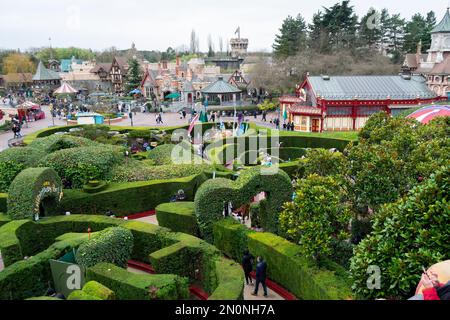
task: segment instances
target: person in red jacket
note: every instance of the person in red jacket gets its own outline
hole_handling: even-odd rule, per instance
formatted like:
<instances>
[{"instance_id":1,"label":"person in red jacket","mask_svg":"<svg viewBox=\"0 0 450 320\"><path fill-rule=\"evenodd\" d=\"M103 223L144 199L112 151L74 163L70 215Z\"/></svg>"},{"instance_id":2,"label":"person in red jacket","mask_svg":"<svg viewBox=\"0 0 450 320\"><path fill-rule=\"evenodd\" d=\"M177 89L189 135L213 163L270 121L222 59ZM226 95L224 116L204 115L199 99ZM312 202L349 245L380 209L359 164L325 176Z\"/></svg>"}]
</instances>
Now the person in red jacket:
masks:
<instances>
[{"instance_id":1,"label":"person in red jacket","mask_svg":"<svg viewBox=\"0 0 450 320\"><path fill-rule=\"evenodd\" d=\"M441 300L440 296L438 294L438 289L444 286L445 285L439 282L437 274L436 274L432 272L427 272L429 273L424 273L421 280L424 288L422 293L423 295L424 300Z\"/></svg>"}]
</instances>

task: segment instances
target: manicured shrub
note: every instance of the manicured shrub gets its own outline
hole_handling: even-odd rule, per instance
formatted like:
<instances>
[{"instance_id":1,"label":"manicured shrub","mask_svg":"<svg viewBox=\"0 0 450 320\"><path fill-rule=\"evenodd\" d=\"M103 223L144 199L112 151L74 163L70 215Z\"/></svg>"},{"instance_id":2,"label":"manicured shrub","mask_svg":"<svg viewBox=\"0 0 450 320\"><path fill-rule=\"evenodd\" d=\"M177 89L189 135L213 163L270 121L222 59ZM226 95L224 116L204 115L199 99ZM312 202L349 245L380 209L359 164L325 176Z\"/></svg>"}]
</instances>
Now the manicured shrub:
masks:
<instances>
[{"instance_id":1,"label":"manicured shrub","mask_svg":"<svg viewBox=\"0 0 450 320\"><path fill-rule=\"evenodd\" d=\"M96 181L96 183L94 183L91 181L87 184L83 186L83 191L87 193L96 193L100 192L104 190L108 187L108 184L106 182L102 181Z\"/></svg>"},{"instance_id":2,"label":"manicured shrub","mask_svg":"<svg viewBox=\"0 0 450 320\"><path fill-rule=\"evenodd\" d=\"M148 157L150 159L154 161L155 161L156 165L169 165L173 163L172 158L172 151L174 150L175 146L176 145L169 144L165 145L159 146L149 152Z\"/></svg>"},{"instance_id":3,"label":"manicured shrub","mask_svg":"<svg viewBox=\"0 0 450 320\"><path fill-rule=\"evenodd\" d=\"M215 264L215 270L218 283L218 286L210 296L208 300L243 300L244 282L244 273L242 267L238 264L230 260L221 257L216 259Z\"/></svg>"},{"instance_id":4,"label":"manicured shrub","mask_svg":"<svg viewBox=\"0 0 450 320\"><path fill-rule=\"evenodd\" d=\"M290 177L280 169L272 174L266 174L260 167L256 167L242 171L236 182L224 179L209 180L200 187L195 198L195 207L201 234L209 242L213 241L212 235L214 223L223 218L224 203L232 202L234 207L239 207L244 204L251 202L254 196L262 192L266 192L266 219L261 219L261 227L268 231L277 232L279 227L278 215L284 203L290 201L292 196L292 187Z\"/></svg>"},{"instance_id":5,"label":"manicured shrub","mask_svg":"<svg viewBox=\"0 0 450 320\"><path fill-rule=\"evenodd\" d=\"M84 301L97 300L103 300L95 296L89 294L82 290L74 290L67 298L67 300L80 300Z\"/></svg>"},{"instance_id":6,"label":"manicured shrub","mask_svg":"<svg viewBox=\"0 0 450 320\"><path fill-rule=\"evenodd\" d=\"M111 264L105 263L101 263L87 270L87 280L90 281L94 280L104 285L114 291L118 300L173 300L186 299L189 295L187 279L174 275L143 275L130 273L126 270Z\"/></svg>"},{"instance_id":7,"label":"manicured shrub","mask_svg":"<svg viewBox=\"0 0 450 320\"><path fill-rule=\"evenodd\" d=\"M21 172L14 180L10 186L8 200L7 199L8 214L11 218L16 220L23 219L38 219L40 215L45 215L54 214L54 211L62 196L61 180L55 170L48 168L30 168Z\"/></svg>"},{"instance_id":8,"label":"manicured shrub","mask_svg":"<svg viewBox=\"0 0 450 320\"><path fill-rule=\"evenodd\" d=\"M83 147L98 146L99 144L88 139L83 138L70 135L54 135L46 137L37 139L30 143L27 147L37 150L39 150L47 154L55 152L60 150L74 148Z\"/></svg>"},{"instance_id":9,"label":"manicured shrub","mask_svg":"<svg viewBox=\"0 0 450 320\"><path fill-rule=\"evenodd\" d=\"M91 296L97 297L98 298L102 300L115 300L115 293L111 290L103 285L95 281L90 281L85 284L82 290L82 291Z\"/></svg>"},{"instance_id":10,"label":"manicured shrub","mask_svg":"<svg viewBox=\"0 0 450 320\"><path fill-rule=\"evenodd\" d=\"M8 192L9 187L12 182L17 175L24 169L29 167L36 166L39 160L46 154L41 151L29 148L15 147L17 148L10 148L0 152L0 192Z\"/></svg>"},{"instance_id":11,"label":"manicured shrub","mask_svg":"<svg viewBox=\"0 0 450 320\"><path fill-rule=\"evenodd\" d=\"M199 279L200 274L196 274L196 270L200 270L202 261L201 257L202 251L198 248L190 247L181 242L177 243L150 254L150 260L157 273L162 274L174 274L187 277L191 279Z\"/></svg>"},{"instance_id":12,"label":"manicured shrub","mask_svg":"<svg viewBox=\"0 0 450 320\"><path fill-rule=\"evenodd\" d=\"M106 180L113 166L123 162L123 156L117 148L104 145L99 147L89 147L65 149L52 153L47 156L40 162L40 166L53 168L59 174L61 178L66 180L74 188L81 188L86 183L91 180Z\"/></svg>"},{"instance_id":13,"label":"manicured shrub","mask_svg":"<svg viewBox=\"0 0 450 320\"><path fill-rule=\"evenodd\" d=\"M87 268L95 265L101 262L105 262L114 264L120 267L127 267L127 261L130 259L133 247L133 235L129 230L122 228L109 228L102 231L92 237L92 239L82 244L77 251L76 256L76 260L78 264Z\"/></svg>"},{"instance_id":14,"label":"manicured shrub","mask_svg":"<svg viewBox=\"0 0 450 320\"><path fill-rule=\"evenodd\" d=\"M176 202L172 203L166 203L159 205L156 209L156 214L159 226L165 227L175 232L181 232L193 235L195 236L198 235L198 229L197 218L195 214L195 207L194 202Z\"/></svg>"},{"instance_id":15,"label":"manicured shrub","mask_svg":"<svg viewBox=\"0 0 450 320\"><path fill-rule=\"evenodd\" d=\"M195 176L171 180L125 183L118 184L114 183L109 184L106 190L93 194L89 194L79 190L64 190L64 196L60 205L59 212L63 213L68 211L74 214L98 214L103 215L110 210L117 216L122 216L144 212L155 209L158 205L168 202L180 189L184 190L187 200L193 200L196 190L206 179L203 175L197 175Z\"/></svg>"},{"instance_id":16,"label":"manicured shrub","mask_svg":"<svg viewBox=\"0 0 450 320\"><path fill-rule=\"evenodd\" d=\"M0 249L5 267L9 266L23 259L25 255L23 254L21 245L19 240L16 234L18 229L27 224L31 223L31 221L25 220L18 220L5 223L0 227ZM3 219L3 222L6 222L5 219Z\"/></svg>"},{"instance_id":17,"label":"manicured shrub","mask_svg":"<svg viewBox=\"0 0 450 320\"><path fill-rule=\"evenodd\" d=\"M0 300L18 300L32 297L41 296L47 291L49 283L52 283L52 276L49 261L51 259L58 259L68 252L79 246L86 239L76 238L56 242L47 249L34 256L26 260L21 260L5 268L0 274Z\"/></svg>"},{"instance_id":18,"label":"manicured shrub","mask_svg":"<svg viewBox=\"0 0 450 320\"><path fill-rule=\"evenodd\" d=\"M248 236L248 244L250 252L255 256L260 256L264 258L268 265L267 272L270 279L282 285L298 297L305 300L339 300L350 299L352 295L346 274L342 267L332 263L328 263L328 269L318 267L313 261L302 257L300 247L282 238L269 233L250 233Z\"/></svg>"},{"instance_id":19,"label":"manicured shrub","mask_svg":"<svg viewBox=\"0 0 450 320\"><path fill-rule=\"evenodd\" d=\"M284 287L301 299L310 300L335 300L351 298L351 290L348 281L348 277L344 269L336 264L328 260L320 261L321 268L313 261L302 256L299 246L273 234L252 232L237 222L231 219L227 219L216 223L214 227L215 245L228 256L239 262L241 261L244 250L249 249L252 255L257 256L262 256L268 264L268 277Z\"/></svg>"},{"instance_id":20,"label":"manicured shrub","mask_svg":"<svg viewBox=\"0 0 450 320\"><path fill-rule=\"evenodd\" d=\"M422 267L426 268L436 263L449 259L450 245L449 238L450 212L448 204L448 196L450 192L450 167L443 168L429 179L412 190L407 197L392 204L387 205L373 218L373 232L356 247L354 256L351 262L351 270L354 292L365 298L396 298L403 299L412 296L422 273ZM366 272L371 265L378 266L381 270L381 290L370 290L366 284L370 275Z\"/></svg>"},{"instance_id":21,"label":"manicured shrub","mask_svg":"<svg viewBox=\"0 0 450 320\"><path fill-rule=\"evenodd\" d=\"M236 222L233 218L229 218L214 224L213 234L214 236L214 245L218 248L227 256L234 259L236 261L241 261L244 252L248 247L248 233L252 232L246 226Z\"/></svg>"},{"instance_id":22,"label":"manicured shrub","mask_svg":"<svg viewBox=\"0 0 450 320\"><path fill-rule=\"evenodd\" d=\"M133 182L140 181L161 180L181 178L199 174L207 170L211 170L211 167L207 164L198 164L200 165L192 164L170 165L149 166L145 163L133 159L124 165L118 166L112 169L109 180L112 182Z\"/></svg>"}]
</instances>

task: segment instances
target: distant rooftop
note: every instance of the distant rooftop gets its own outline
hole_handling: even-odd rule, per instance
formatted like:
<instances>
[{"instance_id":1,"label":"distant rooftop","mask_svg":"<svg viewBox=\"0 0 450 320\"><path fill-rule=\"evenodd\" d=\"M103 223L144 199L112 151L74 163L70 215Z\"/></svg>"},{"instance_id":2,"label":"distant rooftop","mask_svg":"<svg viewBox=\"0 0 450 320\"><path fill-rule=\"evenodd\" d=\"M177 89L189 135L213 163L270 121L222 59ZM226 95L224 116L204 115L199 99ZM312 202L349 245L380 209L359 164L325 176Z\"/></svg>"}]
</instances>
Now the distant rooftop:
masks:
<instances>
[{"instance_id":1,"label":"distant rooftop","mask_svg":"<svg viewBox=\"0 0 450 320\"><path fill-rule=\"evenodd\" d=\"M332 100L350 100L354 99L365 100L383 100L389 98L395 100L423 98L421 99L435 98L436 94L427 87L426 80L421 76L412 76L408 78L397 75L395 76L312 76L308 78L315 94L323 99Z\"/></svg>"},{"instance_id":2,"label":"distant rooftop","mask_svg":"<svg viewBox=\"0 0 450 320\"><path fill-rule=\"evenodd\" d=\"M446 14L445 15L441 22L430 32L432 33L450 33L450 8L447 8Z\"/></svg>"}]
</instances>

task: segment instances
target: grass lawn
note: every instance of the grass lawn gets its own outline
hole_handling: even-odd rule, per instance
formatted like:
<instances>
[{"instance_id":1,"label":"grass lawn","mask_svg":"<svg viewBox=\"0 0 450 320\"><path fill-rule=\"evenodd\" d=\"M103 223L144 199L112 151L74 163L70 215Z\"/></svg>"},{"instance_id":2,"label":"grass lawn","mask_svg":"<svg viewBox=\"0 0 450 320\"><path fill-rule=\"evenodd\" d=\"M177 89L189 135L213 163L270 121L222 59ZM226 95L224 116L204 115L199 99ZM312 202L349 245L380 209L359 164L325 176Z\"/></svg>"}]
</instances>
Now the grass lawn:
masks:
<instances>
[{"instance_id":1,"label":"grass lawn","mask_svg":"<svg viewBox=\"0 0 450 320\"><path fill-rule=\"evenodd\" d=\"M284 131L280 131L280 136L299 136L312 137L331 138L336 139L353 140L357 140L358 138L358 132L356 131L342 132L332 132L314 133L294 132Z\"/></svg>"}]
</instances>

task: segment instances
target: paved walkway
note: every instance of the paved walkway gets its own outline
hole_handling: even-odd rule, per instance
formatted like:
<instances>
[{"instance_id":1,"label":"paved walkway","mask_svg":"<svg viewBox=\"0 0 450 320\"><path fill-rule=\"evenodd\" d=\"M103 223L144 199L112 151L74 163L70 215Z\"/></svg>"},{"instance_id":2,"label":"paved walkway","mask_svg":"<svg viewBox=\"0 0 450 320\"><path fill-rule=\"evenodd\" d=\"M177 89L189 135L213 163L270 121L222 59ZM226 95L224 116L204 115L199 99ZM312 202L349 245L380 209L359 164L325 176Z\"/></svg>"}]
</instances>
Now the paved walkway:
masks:
<instances>
[{"instance_id":1,"label":"paved walkway","mask_svg":"<svg viewBox=\"0 0 450 320\"><path fill-rule=\"evenodd\" d=\"M284 300L282 297L268 288L268 296L267 298L263 297L263 290L262 286L260 286L258 294L258 296L253 296L252 294L254 291L255 287L250 285L248 287L245 283L244 292L244 300ZM139 221L156 225L158 225L158 222L156 218L156 215L153 216L137 219L134 221ZM135 269L129 268L129 271L137 273L141 273L143 272Z\"/></svg>"},{"instance_id":2,"label":"paved walkway","mask_svg":"<svg viewBox=\"0 0 450 320\"><path fill-rule=\"evenodd\" d=\"M156 117L154 113L137 113L133 119L133 126L145 126L158 127L175 126L188 125L189 115L184 119L180 119L180 115L176 113L167 113L163 114L163 124L156 124ZM43 106L42 109L46 115L45 119L25 124L21 132L22 135L30 134L45 128L53 126L53 121L48 106ZM8 140L13 138L13 132L8 132L0 134L0 151L8 148ZM261 116L259 116L255 120L253 116L251 117L246 117L246 120L256 123L259 125L267 127L275 127L269 122L262 122ZM131 121L129 118L113 125L122 126L131 126ZM64 126L68 124L65 120L60 120L56 117L54 121L55 126ZM234 118L226 117L221 119L225 122L230 122L234 120ZM0 120L0 125L4 123L6 119ZM268 116L269 120L273 116Z\"/></svg>"}]
</instances>

